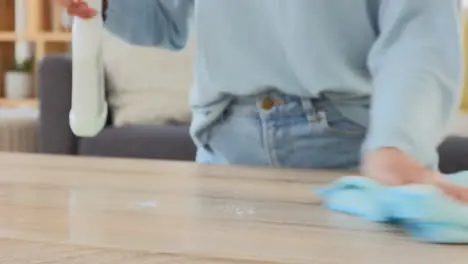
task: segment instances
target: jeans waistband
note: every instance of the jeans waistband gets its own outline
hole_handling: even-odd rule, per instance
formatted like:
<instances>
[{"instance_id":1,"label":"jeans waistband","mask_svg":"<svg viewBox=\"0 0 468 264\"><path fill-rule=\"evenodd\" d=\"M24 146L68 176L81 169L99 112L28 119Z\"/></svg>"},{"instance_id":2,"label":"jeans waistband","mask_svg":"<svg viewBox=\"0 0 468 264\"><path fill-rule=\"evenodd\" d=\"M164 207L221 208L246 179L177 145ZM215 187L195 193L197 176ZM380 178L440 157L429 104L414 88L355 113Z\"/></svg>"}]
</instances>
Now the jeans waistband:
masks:
<instances>
[{"instance_id":1,"label":"jeans waistband","mask_svg":"<svg viewBox=\"0 0 468 264\"><path fill-rule=\"evenodd\" d=\"M297 96L289 95L274 91L272 91L250 96L241 96L234 99L230 107L230 111L236 115L262 115L277 116L296 115L307 114L313 112L312 108L306 106L312 105L309 102L313 99L309 98L304 98Z\"/></svg>"},{"instance_id":2,"label":"jeans waistband","mask_svg":"<svg viewBox=\"0 0 468 264\"><path fill-rule=\"evenodd\" d=\"M301 97L292 95L288 95L277 91L268 91L257 95L236 97L233 101L231 107L231 111L239 115L254 115L266 110L269 114L278 115L312 114L318 109L326 109L332 106L344 116L364 127L368 127L369 123L369 114L370 96L359 96L337 93L324 93L317 97ZM265 109L265 105L261 105L265 102L265 99L270 100L273 106L280 105L284 107L273 107Z\"/></svg>"}]
</instances>

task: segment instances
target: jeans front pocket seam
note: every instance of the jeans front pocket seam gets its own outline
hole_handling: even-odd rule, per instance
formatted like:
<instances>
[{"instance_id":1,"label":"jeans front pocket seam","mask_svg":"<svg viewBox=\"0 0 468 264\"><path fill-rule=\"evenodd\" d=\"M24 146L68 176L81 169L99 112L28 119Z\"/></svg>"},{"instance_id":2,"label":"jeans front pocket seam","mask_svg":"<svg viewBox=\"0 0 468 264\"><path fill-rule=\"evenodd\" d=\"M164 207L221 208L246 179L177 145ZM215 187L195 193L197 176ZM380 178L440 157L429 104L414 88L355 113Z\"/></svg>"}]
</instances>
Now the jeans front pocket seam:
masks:
<instances>
[{"instance_id":1,"label":"jeans front pocket seam","mask_svg":"<svg viewBox=\"0 0 468 264\"><path fill-rule=\"evenodd\" d=\"M366 128L361 126L358 124L347 118L340 113L335 114L340 116L339 117L334 119L334 122L340 122L350 124L351 127L356 127L356 129L342 129L336 128L332 125L331 125L329 120L328 119L328 110L327 112L323 111L319 111L318 113L319 119L319 123L323 124L322 125L324 135L325 134L329 134L339 136L348 136L357 137L364 136L366 132Z\"/></svg>"},{"instance_id":2,"label":"jeans front pocket seam","mask_svg":"<svg viewBox=\"0 0 468 264\"><path fill-rule=\"evenodd\" d=\"M348 130L350 131L344 130L334 129L334 128L327 126L326 125L323 129L324 134L329 134L339 136L348 136L357 137L364 136L366 132L364 129L363 131L357 130Z\"/></svg>"}]
</instances>

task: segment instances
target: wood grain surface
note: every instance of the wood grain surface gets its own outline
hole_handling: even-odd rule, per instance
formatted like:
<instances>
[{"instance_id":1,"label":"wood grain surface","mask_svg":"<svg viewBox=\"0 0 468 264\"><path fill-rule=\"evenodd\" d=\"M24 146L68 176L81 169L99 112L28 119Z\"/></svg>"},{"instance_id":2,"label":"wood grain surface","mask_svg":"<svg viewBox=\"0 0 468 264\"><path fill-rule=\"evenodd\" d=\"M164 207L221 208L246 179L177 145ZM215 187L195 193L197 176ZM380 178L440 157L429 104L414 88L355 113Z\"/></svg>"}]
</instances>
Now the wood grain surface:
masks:
<instances>
[{"instance_id":1,"label":"wood grain surface","mask_svg":"<svg viewBox=\"0 0 468 264\"><path fill-rule=\"evenodd\" d=\"M347 173L335 172L238 167L204 166L191 163L124 159L92 158L2 153L0 157L0 264L34 263L38 264L79 263L95 264L182 263L210 264L289 263L321 264L326 263L378 264L383 263L468 264L468 247L421 244L413 241L396 228L367 222L354 217L326 211L320 206L320 202L310 189L327 183Z\"/></svg>"}]
</instances>

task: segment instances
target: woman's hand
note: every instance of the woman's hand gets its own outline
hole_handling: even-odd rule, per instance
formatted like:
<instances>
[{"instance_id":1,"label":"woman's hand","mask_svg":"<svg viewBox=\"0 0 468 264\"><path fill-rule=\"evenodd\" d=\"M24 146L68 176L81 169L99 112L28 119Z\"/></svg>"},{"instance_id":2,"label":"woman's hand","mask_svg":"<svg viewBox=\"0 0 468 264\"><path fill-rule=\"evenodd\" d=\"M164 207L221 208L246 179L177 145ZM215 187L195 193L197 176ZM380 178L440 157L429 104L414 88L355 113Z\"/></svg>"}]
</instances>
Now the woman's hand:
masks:
<instances>
[{"instance_id":1,"label":"woman's hand","mask_svg":"<svg viewBox=\"0 0 468 264\"><path fill-rule=\"evenodd\" d=\"M91 18L97 15L97 11L94 9L89 7L89 5L83 0L51 0L55 3L67 9L68 14L78 17L83 18Z\"/></svg>"},{"instance_id":2,"label":"woman's hand","mask_svg":"<svg viewBox=\"0 0 468 264\"><path fill-rule=\"evenodd\" d=\"M455 185L446 180L441 173L434 171L423 166L413 159L397 149L391 148L384 148L368 153L363 159L361 170L363 175L387 185L427 184L430 184L436 186L442 190L448 195L456 199L464 202L468 202L468 188Z\"/></svg>"}]
</instances>

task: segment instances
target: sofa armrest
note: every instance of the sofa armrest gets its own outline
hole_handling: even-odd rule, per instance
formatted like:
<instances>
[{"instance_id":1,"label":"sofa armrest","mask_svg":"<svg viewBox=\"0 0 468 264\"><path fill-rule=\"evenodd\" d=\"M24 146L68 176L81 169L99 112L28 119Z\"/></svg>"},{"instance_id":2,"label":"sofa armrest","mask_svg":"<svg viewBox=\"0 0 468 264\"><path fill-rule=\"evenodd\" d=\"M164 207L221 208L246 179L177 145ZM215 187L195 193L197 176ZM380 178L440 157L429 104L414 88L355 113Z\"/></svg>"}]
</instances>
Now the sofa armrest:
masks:
<instances>
[{"instance_id":1,"label":"sofa armrest","mask_svg":"<svg viewBox=\"0 0 468 264\"><path fill-rule=\"evenodd\" d=\"M38 139L39 151L43 153L54 154L76 154L77 150L77 138L72 132L69 126L69 112L71 107L72 67L70 56L64 54L48 55L40 62L38 70L38 85L40 104L40 123Z\"/></svg>"},{"instance_id":2,"label":"sofa armrest","mask_svg":"<svg viewBox=\"0 0 468 264\"><path fill-rule=\"evenodd\" d=\"M446 138L439 147L439 157L440 155L439 167L442 173L449 174L468 170L468 137L451 136Z\"/></svg>"}]
</instances>

